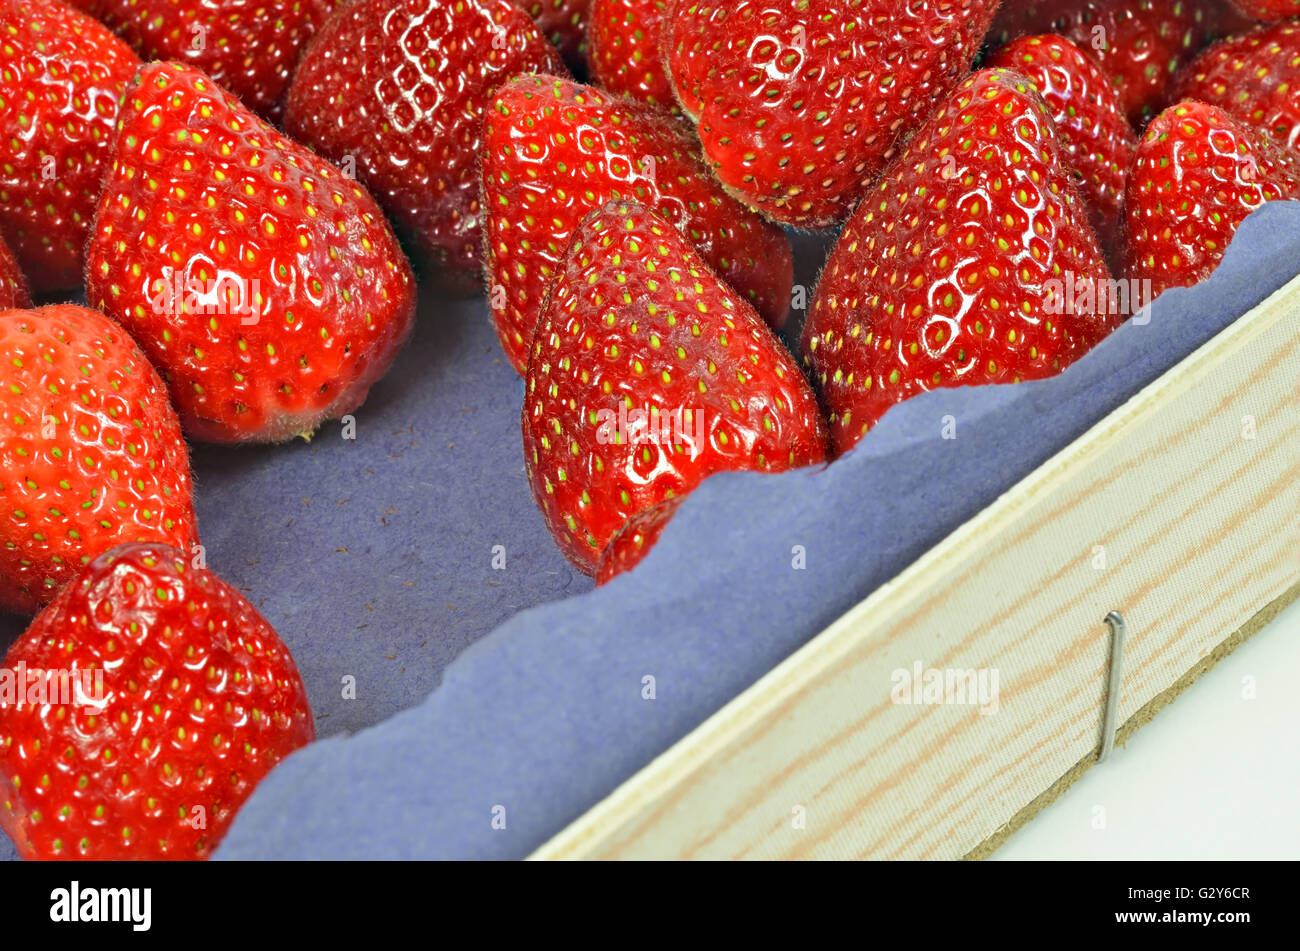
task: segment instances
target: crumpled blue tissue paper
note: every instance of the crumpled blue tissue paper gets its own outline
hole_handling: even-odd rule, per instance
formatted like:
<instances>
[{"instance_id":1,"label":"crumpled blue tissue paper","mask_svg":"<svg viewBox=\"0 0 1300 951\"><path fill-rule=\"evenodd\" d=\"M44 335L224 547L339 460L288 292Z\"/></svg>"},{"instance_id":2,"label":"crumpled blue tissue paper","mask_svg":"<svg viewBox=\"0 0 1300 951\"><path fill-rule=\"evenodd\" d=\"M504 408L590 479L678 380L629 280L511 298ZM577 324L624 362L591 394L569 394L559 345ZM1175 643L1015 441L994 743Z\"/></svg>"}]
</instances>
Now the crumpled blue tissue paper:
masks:
<instances>
[{"instance_id":1,"label":"crumpled blue tissue paper","mask_svg":"<svg viewBox=\"0 0 1300 951\"><path fill-rule=\"evenodd\" d=\"M1246 221L1211 281L1162 295L1145 324L1128 323L1062 376L1041 382L935 391L892 409L854 451L827 467L775 476L741 473L717 475L686 499L655 548L636 570L599 589L567 564L548 535L526 484L519 431L522 383L502 358L484 303L424 301L416 337L356 417L356 440L330 423L307 445L195 449L199 523L211 567L246 593L287 641L307 683L320 739L280 764L250 798L218 851L217 859L524 858L836 619L1104 417L1300 272L1300 202L1262 207ZM800 257L809 287L826 238ZM959 439L940 439L944 416L955 417ZM0 647L22 628L0 619ZM642 700L642 678L655 677L656 699ZM343 678L356 677L356 700L343 699ZM794 546L802 546L805 568L793 569Z\"/></svg>"}]
</instances>

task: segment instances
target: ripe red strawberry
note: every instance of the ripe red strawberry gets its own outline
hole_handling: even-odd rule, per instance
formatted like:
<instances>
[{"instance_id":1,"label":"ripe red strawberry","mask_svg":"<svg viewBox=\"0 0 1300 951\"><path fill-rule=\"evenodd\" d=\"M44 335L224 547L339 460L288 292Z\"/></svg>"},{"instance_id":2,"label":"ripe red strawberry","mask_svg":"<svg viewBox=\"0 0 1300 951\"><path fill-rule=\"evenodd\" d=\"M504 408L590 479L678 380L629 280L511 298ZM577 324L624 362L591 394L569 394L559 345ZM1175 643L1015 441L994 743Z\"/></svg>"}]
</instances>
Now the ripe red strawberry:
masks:
<instances>
[{"instance_id":1,"label":"ripe red strawberry","mask_svg":"<svg viewBox=\"0 0 1300 951\"><path fill-rule=\"evenodd\" d=\"M997 0L912 0L901 15L896 0L749 0L716 5L708 0L676 0L664 49L671 78L684 111L696 120L706 158L727 189L774 220L807 228L823 227L845 217L886 161L896 141L913 131L967 72L990 25Z\"/></svg>"},{"instance_id":2,"label":"ripe red strawberry","mask_svg":"<svg viewBox=\"0 0 1300 951\"><path fill-rule=\"evenodd\" d=\"M496 87L516 74L562 70L558 54L524 12L508 0L466 0L454 5L437 0L356 0L327 22L305 52L287 96L285 131L334 161L354 163L356 172L444 286L459 292L481 287L482 221L480 164L484 112ZM412 48L439 51L421 61L412 61Z\"/></svg>"},{"instance_id":3,"label":"ripe red strawberry","mask_svg":"<svg viewBox=\"0 0 1300 951\"><path fill-rule=\"evenodd\" d=\"M986 60L986 66L1014 69L1034 81L1051 111L1075 181L1088 208L1090 220L1108 257L1119 251L1124 189L1136 144L1135 135L1124 114L1115 91L1097 65L1064 37L1049 35L1018 38Z\"/></svg>"},{"instance_id":4,"label":"ripe red strawberry","mask_svg":"<svg viewBox=\"0 0 1300 951\"><path fill-rule=\"evenodd\" d=\"M486 263L494 321L505 351L516 369L522 373L547 286L557 269L573 232L586 214L612 199L635 200L654 208L694 242L708 263L773 326L780 328L788 311L793 270L790 246L783 232L727 196L702 163L693 137L665 112L554 76L519 77L501 89L487 118L483 176L487 217Z\"/></svg>"},{"instance_id":5,"label":"ripe red strawberry","mask_svg":"<svg viewBox=\"0 0 1300 951\"><path fill-rule=\"evenodd\" d=\"M0 541L0 609L32 615L95 556L125 541L165 541L188 551L196 536L190 467L180 425L161 380L123 329L99 313L74 305L56 305L32 311L13 310L0 314Z\"/></svg>"},{"instance_id":6,"label":"ripe red strawberry","mask_svg":"<svg viewBox=\"0 0 1300 951\"><path fill-rule=\"evenodd\" d=\"M1139 145L1126 199L1129 273L1132 278L1151 280L1156 294L1172 286L1190 286L1207 278L1219 264L1235 231L1248 214L1269 200L1300 200L1300 154L1213 106L1187 100L1165 111L1152 122Z\"/></svg>"},{"instance_id":7,"label":"ripe red strawberry","mask_svg":"<svg viewBox=\"0 0 1300 951\"><path fill-rule=\"evenodd\" d=\"M554 284L532 346L522 420L526 466L535 497L559 546L575 565L591 574L608 541L629 517L668 498L686 494L713 472L742 469L776 472L826 461L827 434L812 392L791 355L738 294L719 281L690 243L662 218L639 205L614 202L588 216L581 224Z\"/></svg>"},{"instance_id":8,"label":"ripe red strawberry","mask_svg":"<svg viewBox=\"0 0 1300 951\"><path fill-rule=\"evenodd\" d=\"M612 538L606 546L600 557L595 576L597 585L604 585L614 577L635 567L649 552L658 541L664 529L685 496L677 496L634 514Z\"/></svg>"},{"instance_id":9,"label":"ripe red strawberry","mask_svg":"<svg viewBox=\"0 0 1300 951\"><path fill-rule=\"evenodd\" d=\"M1008 70L982 70L965 81L912 139L848 222L826 265L804 329L803 348L826 407L836 450L847 451L895 404L927 389L1043 378L1060 371L1103 337L1117 319L1088 306L1086 294L1070 289L1092 287L1093 298L1109 290L1109 273L1069 173L1048 107L1027 78Z\"/></svg>"},{"instance_id":10,"label":"ripe red strawberry","mask_svg":"<svg viewBox=\"0 0 1300 951\"><path fill-rule=\"evenodd\" d=\"M605 88L680 114L661 54L661 48L672 0L591 0L587 53L592 81Z\"/></svg>"},{"instance_id":11,"label":"ripe red strawberry","mask_svg":"<svg viewBox=\"0 0 1300 951\"><path fill-rule=\"evenodd\" d=\"M1246 15L1237 5L1229 0L1216 0L1211 7L1211 38L1221 38L1233 36L1251 29L1258 25L1258 18Z\"/></svg>"},{"instance_id":12,"label":"ripe red strawberry","mask_svg":"<svg viewBox=\"0 0 1300 951\"><path fill-rule=\"evenodd\" d=\"M517 4L526 11L546 36L559 50L570 70L580 77L586 70L586 44L588 13L591 0L516 0Z\"/></svg>"},{"instance_id":13,"label":"ripe red strawberry","mask_svg":"<svg viewBox=\"0 0 1300 951\"><path fill-rule=\"evenodd\" d=\"M31 303L26 281L17 261L6 243L0 237L0 312L10 309L30 307Z\"/></svg>"},{"instance_id":14,"label":"ripe red strawberry","mask_svg":"<svg viewBox=\"0 0 1300 951\"><path fill-rule=\"evenodd\" d=\"M88 253L87 293L90 301L129 330L162 373L189 435L208 441L279 441L312 431L322 422L354 411L390 364L410 331L414 309L414 281L407 262L377 205L364 189L326 161L280 135L199 72L176 64L146 65L126 93L112 169L105 184Z\"/></svg>"},{"instance_id":15,"label":"ripe red strawberry","mask_svg":"<svg viewBox=\"0 0 1300 951\"><path fill-rule=\"evenodd\" d=\"M337 0L114 0L85 0L85 8L119 35L146 60L176 60L201 71L238 97L248 108L275 122L280 119L284 96L302 49L335 7Z\"/></svg>"},{"instance_id":16,"label":"ripe red strawberry","mask_svg":"<svg viewBox=\"0 0 1300 951\"><path fill-rule=\"evenodd\" d=\"M38 296L65 293L81 287L84 247L106 167L120 94L140 64L133 52L95 20L54 0L0 0L0 34L4 37L0 71L0 227Z\"/></svg>"},{"instance_id":17,"label":"ripe red strawberry","mask_svg":"<svg viewBox=\"0 0 1300 951\"><path fill-rule=\"evenodd\" d=\"M1131 122L1139 127L1168 103L1170 85L1177 70L1195 56L1216 28L1215 0L1004 0L990 35L998 44L1025 34L1060 33L1097 60L1118 91L1123 107Z\"/></svg>"},{"instance_id":18,"label":"ripe red strawberry","mask_svg":"<svg viewBox=\"0 0 1300 951\"><path fill-rule=\"evenodd\" d=\"M1174 89L1179 100L1193 99L1213 105L1244 122L1270 133L1277 141L1300 149L1300 22L1285 22L1261 27L1247 34L1219 42L1207 50L1180 73Z\"/></svg>"},{"instance_id":19,"label":"ripe red strawberry","mask_svg":"<svg viewBox=\"0 0 1300 951\"><path fill-rule=\"evenodd\" d=\"M1240 10L1242 14L1254 20L1271 22L1278 21L1291 17L1300 16L1300 0L1232 0L1233 4Z\"/></svg>"},{"instance_id":20,"label":"ripe red strawberry","mask_svg":"<svg viewBox=\"0 0 1300 951\"><path fill-rule=\"evenodd\" d=\"M26 670L24 698L47 702L0 704L0 823L24 857L36 859L204 859L217 847L242 803L277 762L314 739L314 726L304 687L290 654L273 629L237 591L169 545L128 544L99 557L53 601L9 651L4 667L11 671ZM80 690L63 697L52 691L59 681L45 679L45 697L32 694L41 672L66 671Z\"/></svg>"}]
</instances>

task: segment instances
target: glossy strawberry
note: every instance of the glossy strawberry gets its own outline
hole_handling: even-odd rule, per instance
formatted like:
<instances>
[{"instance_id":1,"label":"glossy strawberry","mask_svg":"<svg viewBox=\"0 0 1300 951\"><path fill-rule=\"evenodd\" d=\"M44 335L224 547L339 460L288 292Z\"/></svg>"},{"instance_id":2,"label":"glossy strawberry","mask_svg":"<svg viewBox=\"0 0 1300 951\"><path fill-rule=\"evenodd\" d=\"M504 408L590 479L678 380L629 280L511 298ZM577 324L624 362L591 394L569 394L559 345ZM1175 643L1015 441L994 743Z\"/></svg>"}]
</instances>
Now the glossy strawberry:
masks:
<instances>
[{"instance_id":1,"label":"glossy strawberry","mask_svg":"<svg viewBox=\"0 0 1300 951\"><path fill-rule=\"evenodd\" d=\"M466 0L452 5L439 0L355 0L322 28L304 55L288 95L285 130L333 161L350 164L412 245L416 247L440 283L459 292L481 287L482 220L480 164L484 113L497 86L519 73L563 70L557 53L528 17L509 0Z\"/></svg>"},{"instance_id":2,"label":"glossy strawberry","mask_svg":"<svg viewBox=\"0 0 1300 951\"><path fill-rule=\"evenodd\" d=\"M684 496L677 496L634 514L616 533L606 546L600 557L595 576L597 585L604 585L618 575L631 570L645 557L658 541L664 529L675 513Z\"/></svg>"},{"instance_id":3,"label":"glossy strawberry","mask_svg":"<svg viewBox=\"0 0 1300 951\"><path fill-rule=\"evenodd\" d=\"M697 144L681 124L662 111L556 77L534 76L516 78L499 92L487 119L483 174L486 209L486 265L493 316L502 344L513 365L522 373L547 286L555 274L572 234L586 214L614 198L637 201L653 207L693 241L707 262L774 327L782 325L789 308L793 268L790 246L782 231L731 199L708 173L699 156Z\"/></svg>"},{"instance_id":4,"label":"glossy strawberry","mask_svg":"<svg viewBox=\"0 0 1300 951\"><path fill-rule=\"evenodd\" d=\"M661 48L672 0L592 0L588 33L588 58L592 81L605 88L680 114L661 54Z\"/></svg>"},{"instance_id":5,"label":"glossy strawberry","mask_svg":"<svg viewBox=\"0 0 1300 951\"><path fill-rule=\"evenodd\" d=\"M675 0L665 47L669 73L684 111L696 120L706 159L728 190L775 220L812 229L843 219L884 164L896 142L912 132L967 72L993 17L996 0L913 0L901 12L896 0L744 0L721 4L708 0Z\"/></svg>"},{"instance_id":6,"label":"glossy strawberry","mask_svg":"<svg viewBox=\"0 0 1300 951\"><path fill-rule=\"evenodd\" d=\"M201 71L238 97L249 109L277 122L282 112L282 99L302 50L336 5L336 0L86 0L86 8L122 37L145 60L176 60Z\"/></svg>"},{"instance_id":7,"label":"glossy strawberry","mask_svg":"<svg viewBox=\"0 0 1300 951\"><path fill-rule=\"evenodd\" d=\"M586 67L586 39L589 7L591 0L516 0L517 4L524 9L560 52L569 68L577 75L583 75Z\"/></svg>"},{"instance_id":8,"label":"glossy strawberry","mask_svg":"<svg viewBox=\"0 0 1300 951\"><path fill-rule=\"evenodd\" d=\"M1300 200L1300 154L1215 107L1187 100L1165 111L1151 124L1140 142L1126 198L1129 276L1151 281L1156 295L1168 287L1189 286L1207 278L1219 264L1238 226L1251 211L1272 200Z\"/></svg>"},{"instance_id":9,"label":"glossy strawberry","mask_svg":"<svg viewBox=\"0 0 1300 951\"><path fill-rule=\"evenodd\" d=\"M280 135L199 72L174 64L154 63L142 69L125 96L121 127L88 252L87 297L130 331L165 377L187 432L196 439L222 442L285 440L356 409L392 361L413 325L414 283L408 263L377 205L364 189L326 161Z\"/></svg>"},{"instance_id":10,"label":"glossy strawberry","mask_svg":"<svg viewBox=\"0 0 1300 951\"><path fill-rule=\"evenodd\" d=\"M1300 149L1300 21L1263 26L1247 34L1219 42L1207 50L1181 72L1174 88L1179 100L1191 99L1214 105L1244 122L1270 133L1277 141Z\"/></svg>"},{"instance_id":11,"label":"glossy strawberry","mask_svg":"<svg viewBox=\"0 0 1300 951\"><path fill-rule=\"evenodd\" d=\"M99 557L52 602L8 652L5 669L26 672L24 699L38 702L0 704L0 822L23 857L37 859L204 859L220 842L237 810L276 763L315 737L305 689L290 654L273 629L237 591L173 547L130 543ZM40 677L45 672L69 671L64 696L57 679Z\"/></svg>"},{"instance_id":12,"label":"glossy strawberry","mask_svg":"<svg viewBox=\"0 0 1300 951\"><path fill-rule=\"evenodd\" d=\"M1118 252L1125 185L1137 139L1123 112L1117 94L1097 65L1074 45L1059 35L1020 37L987 59L986 66L1013 69L1033 80L1052 112L1066 157L1106 255Z\"/></svg>"},{"instance_id":13,"label":"glossy strawberry","mask_svg":"<svg viewBox=\"0 0 1300 951\"><path fill-rule=\"evenodd\" d=\"M123 329L99 313L74 305L55 305L32 311L10 310L0 316L0 609L31 615L97 555L126 541L164 541L187 550L196 539L190 466L179 423L161 380Z\"/></svg>"},{"instance_id":14,"label":"glossy strawberry","mask_svg":"<svg viewBox=\"0 0 1300 951\"><path fill-rule=\"evenodd\" d=\"M1210 11L1211 25L1211 36L1216 39L1234 36L1240 33L1246 32L1258 25L1259 18L1247 15L1235 4L1229 0L1215 0L1211 5Z\"/></svg>"},{"instance_id":15,"label":"glossy strawberry","mask_svg":"<svg viewBox=\"0 0 1300 951\"><path fill-rule=\"evenodd\" d=\"M591 214L580 226L553 287L532 346L522 418L526 466L534 495L559 546L575 565L591 574L607 542L629 517L668 498L686 494L713 472L741 469L775 472L825 461L827 435L813 394L790 354L747 303L713 274L699 253L664 219L641 206L614 202Z\"/></svg>"},{"instance_id":16,"label":"glossy strawberry","mask_svg":"<svg viewBox=\"0 0 1300 951\"><path fill-rule=\"evenodd\" d=\"M1075 288L1091 287L1093 300L1109 291L1109 275L1081 199L1077 196L1049 109L1029 80L1013 71L982 70L963 83L909 143L847 223L825 267L804 329L803 349L826 407L836 450L847 451L895 404L932 388L1040 379L1058 372L1102 338L1120 317L1103 313Z\"/></svg>"},{"instance_id":17,"label":"glossy strawberry","mask_svg":"<svg viewBox=\"0 0 1300 951\"><path fill-rule=\"evenodd\" d=\"M0 231L10 245L38 296L66 293L81 288L84 247L107 165L120 94L140 64L133 52L95 20L54 0L0 0L0 181Z\"/></svg>"},{"instance_id":18,"label":"glossy strawberry","mask_svg":"<svg viewBox=\"0 0 1300 951\"><path fill-rule=\"evenodd\" d=\"M1271 22L1278 21L1291 17L1300 16L1300 0L1232 0L1233 4L1240 10L1242 14L1254 20Z\"/></svg>"},{"instance_id":19,"label":"glossy strawberry","mask_svg":"<svg viewBox=\"0 0 1300 951\"><path fill-rule=\"evenodd\" d=\"M0 312L14 308L24 308L32 305L26 280L16 259L6 243L0 237Z\"/></svg>"},{"instance_id":20,"label":"glossy strawberry","mask_svg":"<svg viewBox=\"0 0 1300 951\"><path fill-rule=\"evenodd\" d=\"M1169 89L1175 73L1204 46L1217 24L1214 0L1004 0L990 35L999 44L1022 35L1053 33L1063 35L1096 59L1117 90L1129 120L1138 127L1169 102Z\"/></svg>"}]
</instances>

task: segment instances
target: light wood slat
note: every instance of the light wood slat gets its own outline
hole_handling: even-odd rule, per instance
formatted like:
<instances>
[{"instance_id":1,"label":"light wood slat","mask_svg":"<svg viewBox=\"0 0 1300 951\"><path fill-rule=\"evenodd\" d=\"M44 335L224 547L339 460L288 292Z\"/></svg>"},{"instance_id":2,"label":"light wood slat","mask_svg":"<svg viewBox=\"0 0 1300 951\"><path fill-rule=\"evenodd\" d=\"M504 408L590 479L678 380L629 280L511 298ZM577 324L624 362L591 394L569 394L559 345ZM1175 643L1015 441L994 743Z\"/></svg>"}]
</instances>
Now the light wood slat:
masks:
<instances>
[{"instance_id":1,"label":"light wood slat","mask_svg":"<svg viewBox=\"0 0 1300 951\"><path fill-rule=\"evenodd\" d=\"M1300 277L1118 410L857 607L539 850L533 858L957 858L969 853L1098 746L1108 660L1107 610L1119 609L1129 622L1121 722L1165 691L1249 619L1300 581ZM916 661L928 668L984 668L998 671L1000 711L984 717L971 706L894 704L891 673ZM1106 546L1106 569L1092 567L1096 545ZM1255 419L1255 439L1244 438L1246 416ZM804 827L796 828L795 807L804 809Z\"/></svg>"}]
</instances>

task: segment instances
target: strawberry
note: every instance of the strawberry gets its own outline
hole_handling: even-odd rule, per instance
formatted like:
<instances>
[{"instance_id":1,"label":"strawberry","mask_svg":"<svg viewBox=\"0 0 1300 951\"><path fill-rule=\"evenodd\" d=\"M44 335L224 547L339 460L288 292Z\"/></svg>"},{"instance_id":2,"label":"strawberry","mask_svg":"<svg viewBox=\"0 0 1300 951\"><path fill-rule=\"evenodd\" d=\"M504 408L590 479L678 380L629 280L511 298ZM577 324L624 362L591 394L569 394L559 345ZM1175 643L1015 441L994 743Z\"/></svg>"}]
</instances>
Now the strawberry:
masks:
<instances>
[{"instance_id":1,"label":"strawberry","mask_svg":"<svg viewBox=\"0 0 1300 951\"><path fill-rule=\"evenodd\" d=\"M517 5L524 9L560 52L569 68L576 75L582 75L586 67L586 43L588 15L591 0L516 0Z\"/></svg>"},{"instance_id":2,"label":"strawberry","mask_svg":"<svg viewBox=\"0 0 1300 951\"><path fill-rule=\"evenodd\" d=\"M632 569L645 557L656 543L685 496L675 496L637 513L627 520L611 539L601 554L595 575L597 585L604 585L618 575Z\"/></svg>"},{"instance_id":3,"label":"strawberry","mask_svg":"<svg viewBox=\"0 0 1300 951\"><path fill-rule=\"evenodd\" d=\"M1244 123L1215 106L1187 100L1165 111L1151 124L1139 144L1126 198L1129 276L1150 281L1156 294L1169 287L1193 285L1207 278L1218 265L1238 226L1251 211L1272 200L1300 200L1300 154L1277 142L1265 132Z\"/></svg>"},{"instance_id":4,"label":"strawberry","mask_svg":"<svg viewBox=\"0 0 1300 951\"><path fill-rule=\"evenodd\" d=\"M494 320L505 352L522 374L548 283L556 271L574 230L585 215L612 199L636 200L652 207L692 239L710 265L757 309L772 326L780 328L788 311L793 273L791 250L783 232L727 196L709 174L689 133L665 112L554 76L520 77L500 89L487 118L483 169L486 222L486 263Z\"/></svg>"},{"instance_id":5,"label":"strawberry","mask_svg":"<svg viewBox=\"0 0 1300 951\"><path fill-rule=\"evenodd\" d=\"M1019 38L987 59L986 66L1016 70L1033 80L1050 108L1076 182L1104 251L1109 255L1120 248L1119 226L1125 185L1136 144L1135 135L1122 110L1117 93L1095 63L1064 37L1050 35Z\"/></svg>"},{"instance_id":6,"label":"strawberry","mask_svg":"<svg viewBox=\"0 0 1300 951\"><path fill-rule=\"evenodd\" d=\"M992 19L997 0L912 0L900 16L896 0L749 0L715 6L708 0L676 0L664 47L669 73L684 111L697 122L705 156L726 188L772 219L806 228L821 228L845 217L886 161L897 140L912 132L967 72Z\"/></svg>"},{"instance_id":7,"label":"strawberry","mask_svg":"<svg viewBox=\"0 0 1300 951\"><path fill-rule=\"evenodd\" d=\"M672 0L591 0L587 52L592 80L602 87L669 110L675 114L680 113L660 52Z\"/></svg>"},{"instance_id":8,"label":"strawberry","mask_svg":"<svg viewBox=\"0 0 1300 951\"><path fill-rule=\"evenodd\" d=\"M1093 287L1093 298L1110 290L1109 275L1081 199L1077 196L1048 107L1030 81L1013 71L982 70L966 80L916 134L847 223L825 267L804 329L803 350L821 392L837 451L848 451L892 405L932 388L1043 378L1060 371L1104 336L1115 321L1069 288Z\"/></svg>"},{"instance_id":9,"label":"strawberry","mask_svg":"<svg viewBox=\"0 0 1300 951\"><path fill-rule=\"evenodd\" d=\"M1219 42L1207 50L1180 73L1175 88L1178 100L1192 99L1208 103L1245 122L1270 133L1279 141L1294 148L1300 148L1300 25L1299 21L1263 26L1247 34Z\"/></svg>"},{"instance_id":10,"label":"strawberry","mask_svg":"<svg viewBox=\"0 0 1300 951\"><path fill-rule=\"evenodd\" d=\"M55 0L0 0L0 33L4 36L0 74L0 186L0 228L38 295L53 295L81 288L84 247L107 162L120 95L140 63L132 51L95 20Z\"/></svg>"},{"instance_id":11,"label":"strawberry","mask_svg":"<svg viewBox=\"0 0 1300 951\"><path fill-rule=\"evenodd\" d=\"M25 308L30 306L31 302L26 280L12 252L4 241L0 238L0 312L14 308Z\"/></svg>"},{"instance_id":12,"label":"strawberry","mask_svg":"<svg viewBox=\"0 0 1300 951\"><path fill-rule=\"evenodd\" d=\"M336 6L336 0L127 0L86 0L85 8L125 40L145 60L177 60L203 72L243 101L249 109L277 122L283 110L282 100L303 47Z\"/></svg>"},{"instance_id":13,"label":"strawberry","mask_svg":"<svg viewBox=\"0 0 1300 951\"><path fill-rule=\"evenodd\" d=\"M484 112L497 85L518 73L563 70L557 53L524 12L508 0L466 0L454 5L435 0L356 0L327 22L305 52L287 96L285 131L335 162L354 162L357 173L445 287L462 292L481 285L482 217L479 170Z\"/></svg>"},{"instance_id":14,"label":"strawberry","mask_svg":"<svg viewBox=\"0 0 1300 951\"><path fill-rule=\"evenodd\" d=\"M142 69L126 93L117 143L88 250L88 299L130 331L165 377L187 432L196 439L221 442L277 441L312 432L322 421L352 412L391 363L413 325L414 278L395 238L370 194L334 166L274 131L201 73L177 64L153 63Z\"/></svg>"},{"instance_id":15,"label":"strawberry","mask_svg":"<svg viewBox=\"0 0 1300 951\"><path fill-rule=\"evenodd\" d=\"M1215 0L1004 0L990 35L999 44L1022 35L1052 33L1063 35L1096 59L1117 90L1125 111L1133 125L1139 126L1168 103L1170 83L1176 71L1195 56L1209 38L1216 25Z\"/></svg>"},{"instance_id":16,"label":"strawberry","mask_svg":"<svg viewBox=\"0 0 1300 951\"><path fill-rule=\"evenodd\" d=\"M1253 20L1270 22L1278 21L1291 17L1300 16L1300 0L1231 0L1236 8L1245 16Z\"/></svg>"},{"instance_id":17,"label":"strawberry","mask_svg":"<svg viewBox=\"0 0 1300 951\"><path fill-rule=\"evenodd\" d=\"M1211 22L1211 38L1221 38L1233 36L1251 29L1258 25L1258 18L1246 15L1238 6L1229 0L1217 0L1212 5L1210 10Z\"/></svg>"},{"instance_id":18,"label":"strawberry","mask_svg":"<svg viewBox=\"0 0 1300 951\"><path fill-rule=\"evenodd\" d=\"M581 222L551 291L531 349L522 419L526 467L534 495L559 546L578 568L592 574L608 541L629 517L668 498L686 494L713 472L742 469L775 472L826 461L826 431L812 391L789 353L743 298L715 276L698 251L667 221L640 205L612 202Z\"/></svg>"},{"instance_id":19,"label":"strawberry","mask_svg":"<svg viewBox=\"0 0 1300 951\"><path fill-rule=\"evenodd\" d=\"M26 673L23 701L0 703L0 823L24 857L38 859L202 859L209 856L258 782L283 758L314 739L314 725L303 684L285 644L251 604L208 569L192 566L187 555L166 545L126 544L95 559L77 580L64 589L8 651L6 670ZM74 684L60 696L59 670ZM45 697L32 693L43 679Z\"/></svg>"},{"instance_id":20,"label":"strawberry","mask_svg":"<svg viewBox=\"0 0 1300 951\"><path fill-rule=\"evenodd\" d=\"M33 311L13 310L0 314L0 566L0 609L31 615L97 555L125 541L163 541L187 550L196 539L190 467L180 425L161 380L122 328L100 314L75 305L55 305Z\"/></svg>"}]
</instances>

